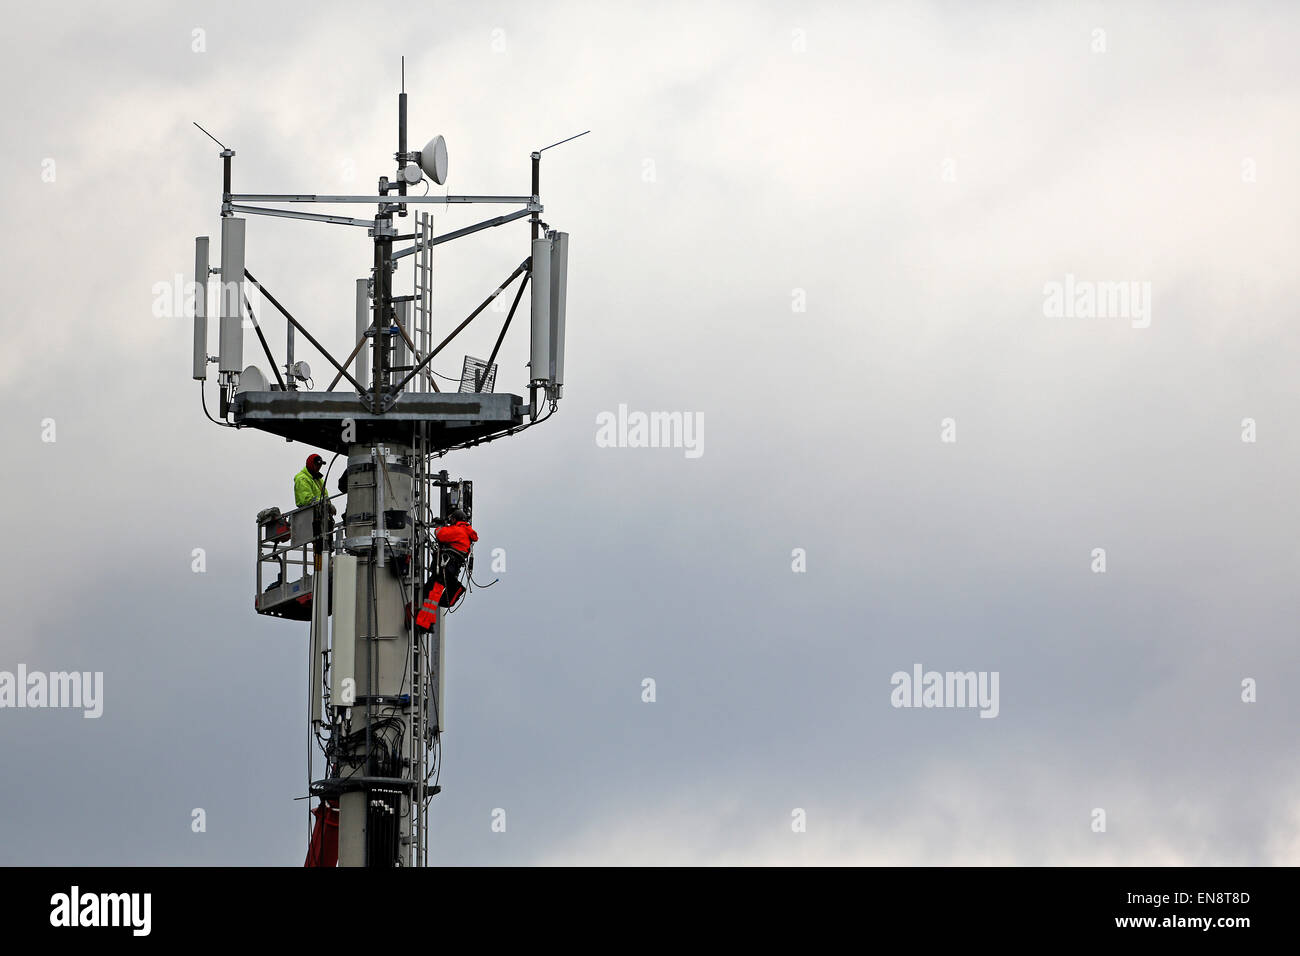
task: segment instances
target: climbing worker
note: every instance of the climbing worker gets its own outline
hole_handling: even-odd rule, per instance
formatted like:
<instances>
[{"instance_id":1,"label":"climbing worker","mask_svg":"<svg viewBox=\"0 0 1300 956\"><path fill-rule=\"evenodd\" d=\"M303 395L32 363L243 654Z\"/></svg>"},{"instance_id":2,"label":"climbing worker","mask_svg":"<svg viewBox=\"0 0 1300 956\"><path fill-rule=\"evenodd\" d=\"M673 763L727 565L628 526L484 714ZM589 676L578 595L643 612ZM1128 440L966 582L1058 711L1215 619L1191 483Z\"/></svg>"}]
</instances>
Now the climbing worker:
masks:
<instances>
[{"instance_id":1,"label":"climbing worker","mask_svg":"<svg viewBox=\"0 0 1300 956\"><path fill-rule=\"evenodd\" d=\"M450 513L446 524L435 532L435 538L443 547L443 582L445 590L442 596L442 606L449 607L458 599L460 590L459 581L460 574L474 542L478 541L478 534L468 522L465 513L459 509L453 509Z\"/></svg>"},{"instance_id":2,"label":"climbing worker","mask_svg":"<svg viewBox=\"0 0 1300 956\"><path fill-rule=\"evenodd\" d=\"M435 532L435 540L442 546L440 550L440 573L436 573L430 580L423 606L416 619L417 626L422 629L429 629L436 619L438 607L451 607L460 597L464 589L459 582L460 575L473 544L478 540L478 534L468 522L465 513L459 509L453 509L448 516L446 523Z\"/></svg>"}]
</instances>

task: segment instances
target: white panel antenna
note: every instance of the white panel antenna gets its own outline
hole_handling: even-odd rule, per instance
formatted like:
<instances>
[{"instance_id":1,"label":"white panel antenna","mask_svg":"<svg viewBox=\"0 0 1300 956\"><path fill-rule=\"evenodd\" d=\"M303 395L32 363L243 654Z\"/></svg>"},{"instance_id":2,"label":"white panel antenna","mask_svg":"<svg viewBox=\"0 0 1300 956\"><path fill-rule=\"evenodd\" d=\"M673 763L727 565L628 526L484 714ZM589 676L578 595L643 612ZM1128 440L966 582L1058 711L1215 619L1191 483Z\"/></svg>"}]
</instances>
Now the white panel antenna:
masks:
<instances>
[{"instance_id":1,"label":"white panel antenna","mask_svg":"<svg viewBox=\"0 0 1300 956\"><path fill-rule=\"evenodd\" d=\"M222 235L219 309L220 323L219 372L238 372L242 369L243 321L242 309L245 263L245 219L232 217L222 218Z\"/></svg>"},{"instance_id":2,"label":"white panel antenna","mask_svg":"<svg viewBox=\"0 0 1300 956\"><path fill-rule=\"evenodd\" d=\"M564 375L564 353L565 319L567 300L567 263L569 234L564 232L554 232L550 268L550 351L548 372L550 384L546 393L552 401L561 398Z\"/></svg>"},{"instance_id":3,"label":"white panel antenna","mask_svg":"<svg viewBox=\"0 0 1300 956\"><path fill-rule=\"evenodd\" d=\"M194 278L195 288L193 330L193 376L195 380L205 381L207 376L207 283L209 271L209 236L195 238L195 263Z\"/></svg>"}]
</instances>

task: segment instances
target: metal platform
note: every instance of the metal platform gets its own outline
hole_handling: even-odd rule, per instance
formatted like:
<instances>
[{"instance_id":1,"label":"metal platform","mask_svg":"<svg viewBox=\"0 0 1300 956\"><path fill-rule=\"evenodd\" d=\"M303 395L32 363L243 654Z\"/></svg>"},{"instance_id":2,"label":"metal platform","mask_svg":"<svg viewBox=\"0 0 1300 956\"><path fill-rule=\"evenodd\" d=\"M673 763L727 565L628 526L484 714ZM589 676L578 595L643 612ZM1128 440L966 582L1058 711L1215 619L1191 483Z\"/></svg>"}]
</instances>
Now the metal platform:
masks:
<instances>
[{"instance_id":1,"label":"metal platform","mask_svg":"<svg viewBox=\"0 0 1300 956\"><path fill-rule=\"evenodd\" d=\"M353 392L272 391L240 392L232 401L232 419L238 426L255 428L321 448L346 453L348 445L385 440L411 443L415 425L432 452L523 426L527 405L521 397L507 393L401 393L392 407L382 414L373 414L368 403ZM355 423L355 432L344 442L344 422Z\"/></svg>"},{"instance_id":2,"label":"metal platform","mask_svg":"<svg viewBox=\"0 0 1300 956\"><path fill-rule=\"evenodd\" d=\"M292 620L303 621L310 620L312 612L314 579L309 575L302 579L271 587L267 591L257 594L255 600L255 609L258 613Z\"/></svg>"},{"instance_id":3,"label":"metal platform","mask_svg":"<svg viewBox=\"0 0 1300 956\"><path fill-rule=\"evenodd\" d=\"M254 606L257 613L298 621L310 620L312 616L315 578L312 572L315 564L313 548L315 522L322 520L317 505L311 504L282 514L275 508L264 509L257 517L257 556L255 574L256 588ZM326 513L323 519L330 535L334 533L329 517ZM269 572L275 575L274 580L268 580Z\"/></svg>"}]
</instances>

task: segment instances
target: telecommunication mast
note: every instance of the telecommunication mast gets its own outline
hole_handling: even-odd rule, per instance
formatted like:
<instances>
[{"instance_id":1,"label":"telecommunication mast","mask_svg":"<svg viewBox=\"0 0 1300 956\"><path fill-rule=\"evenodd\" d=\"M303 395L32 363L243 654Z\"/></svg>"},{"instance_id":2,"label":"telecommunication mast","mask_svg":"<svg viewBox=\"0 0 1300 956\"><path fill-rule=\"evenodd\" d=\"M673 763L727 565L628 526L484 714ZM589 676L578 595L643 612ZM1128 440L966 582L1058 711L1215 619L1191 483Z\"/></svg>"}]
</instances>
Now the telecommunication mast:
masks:
<instances>
[{"instance_id":1,"label":"telecommunication mast","mask_svg":"<svg viewBox=\"0 0 1300 956\"><path fill-rule=\"evenodd\" d=\"M455 508L473 518L473 483L433 467L445 453L521 432L553 414L563 393L568 237L541 220L540 149L531 153L531 192L526 195L412 195L407 189L429 181L441 187L447 180L448 160L444 137L436 136L417 151L407 148L407 93L399 93L395 175L379 177L376 196L234 192L231 150L220 143L223 171L219 265L211 267L209 237L196 238L193 375L204 392L210 362L217 365L218 424L264 431L322 450L330 464L326 481L346 476L346 508L338 515L328 499L284 512L272 508L258 514L255 612L309 623L309 722L324 757L325 775L309 781L316 820L308 861L331 866L337 826L337 862L343 866L419 866L427 864L429 803L440 790L440 737L446 725L446 609L427 630L416 619L440 556L433 534ZM273 294L249 249L248 217L276 216L365 230L373 245L368 274L343 287L355 303L355 334L342 361ZM432 316L433 250L439 245L526 218L532 233L527 253L493 292L453 328L436 328ZM512 301L488 358L464 357L458 391L441 391L430 366L471 322L517 282ZM528 397L496 391L497 356L525 292L531 285ZM437 235L427 207L451 204L502 206L509 212ZM287 321L284 362L277 362L247 295L252 288ZM309 343L329 364L329 385L316 391L308 363L294 360L297 336ZM208 277L217 276L218 355L208 356ZM272 378L244 360L244 329L252 328ZM376 208L372 219L347 216L357 206ZM408 260L408 280L398 283L402 261ZM304 211L303 207L334 207L330 212Z\"/></svg>"}]
</instances>

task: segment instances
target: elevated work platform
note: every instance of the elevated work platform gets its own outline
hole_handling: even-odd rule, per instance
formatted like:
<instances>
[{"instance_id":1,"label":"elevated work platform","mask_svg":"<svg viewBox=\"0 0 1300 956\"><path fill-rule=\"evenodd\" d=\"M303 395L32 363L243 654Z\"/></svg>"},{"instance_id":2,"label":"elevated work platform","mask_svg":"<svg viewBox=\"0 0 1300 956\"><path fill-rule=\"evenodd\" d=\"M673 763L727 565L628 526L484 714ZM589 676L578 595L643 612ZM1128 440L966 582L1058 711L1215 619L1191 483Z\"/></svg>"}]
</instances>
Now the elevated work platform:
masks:
<instances>
[{"instance_id":1,"label":"elevated work platform","mask_svg":"<svg viewBox=\"0 0 1300 956\"><path fill-rule=\"evenodd\" d=\"M401 393L394 405L382 414L374 414L355 392L320 392L271 390L236 393L232 405L232 419L238 426L255 428L321 448L344 453L351 444L385 441L410 443L416 424L432 452L522 426L527 406L521 396L505 393ZM345 436L345 422L350 420L356 428Z\"/></svg>"},{"instance_id":2,"label":"elevated work platform","mask_svg":"<svg viewBox=\"0 0 1300 956\"><path fill-rule=\"evenodd\" d=\"M315 586L313 570L320 571L315 548L327 548L332 529L327 512L320 505L308 505L283 514L276 508L265 509L257 517L257 541L256 586L254 605L256 613L301 621L311 620ZM318 526L325 534L317 539Z\"/></svg>"}]
</instances>

